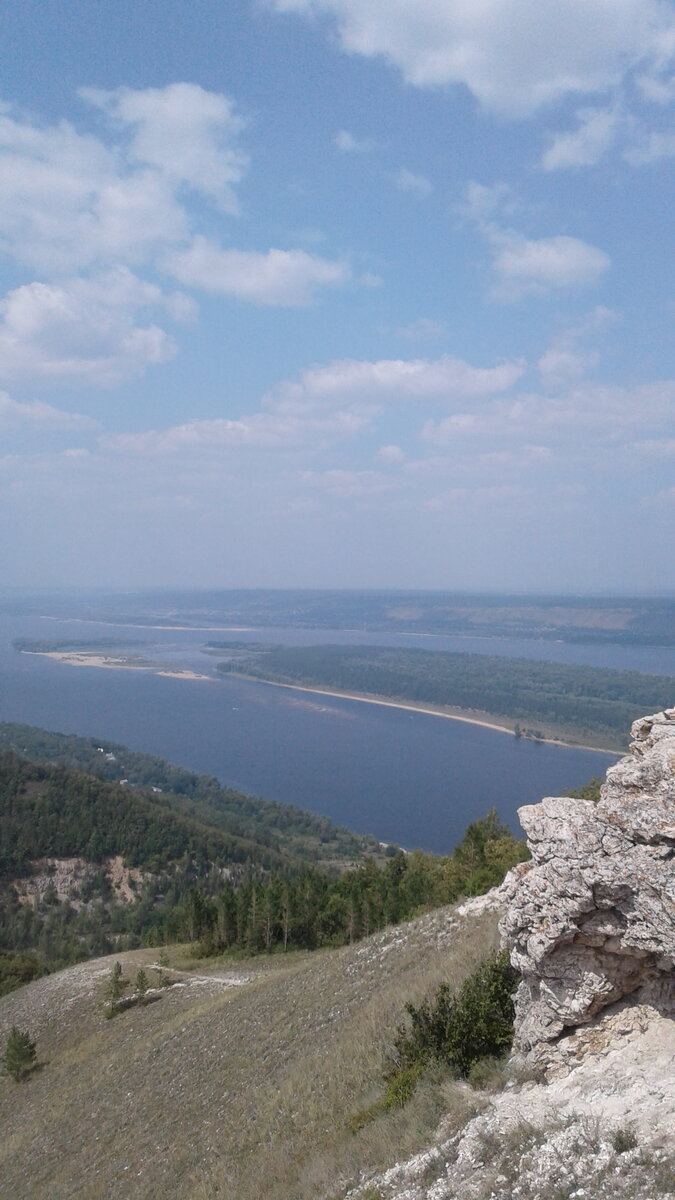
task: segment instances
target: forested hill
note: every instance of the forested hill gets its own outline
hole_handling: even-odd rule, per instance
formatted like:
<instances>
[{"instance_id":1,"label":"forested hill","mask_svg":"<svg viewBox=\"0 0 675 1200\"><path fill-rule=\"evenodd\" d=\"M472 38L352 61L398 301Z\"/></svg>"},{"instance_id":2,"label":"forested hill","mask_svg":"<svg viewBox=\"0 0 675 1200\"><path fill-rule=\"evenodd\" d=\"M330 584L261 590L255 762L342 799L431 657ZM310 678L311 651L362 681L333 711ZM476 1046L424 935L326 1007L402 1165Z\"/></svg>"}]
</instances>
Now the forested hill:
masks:
<instances>
[{"instance_id":1,"label":"forested hill","mask_svg":"<svg viewBox=\"0 0 675 1200\"><path fill-rule=\"evenodd\" d=\"M84 773L64 767L30 762L9 751L0 754L0 881L30 875L32 860L48 857L64 858L79 857L97 865L112 857L121 856L127 865L157 873L182 860L194 863L201 872L211 866L223 867L236 863L256 863L263 867L281 866L290 861L277 850L209 826L173 810L160 794L151 797L127 786L105 782Z\"/></svg>"},{"instance_id":2,"label":"forested hill","mask_svg":"<svg viewBox=\"0 0 675 1200\"><path fill-rule=\"evenodd\" d=\"M159 757L136 752L114 742L54 733L23 724L0 723L0 752L10 751L34 763L43 763L85 772L97 779L117 785L114 794L119 801L121 779L128 793L125 802L133 806L134 800L153 806L165 822L169 811L229 837L219 844L230 847L233 860L281 865L282 861L296 860L336 862L353 861L378 851L380 846L374 838L358 835L332 824L329 819L291 805L265 801L222 786L214 777L199 774L171 764Z\"/></svg>"},{"instance_id":3,"label":"forested hill","mask_svg":"<svg viewBox=\"0 0 675 1200\"><path fill-rule=\"evenodd\" d=\"M450 708L518 725L521 732L534 736L552 736L622 750L631 722L646 712L657 711L674 704L675 678L624 671L567 665L530 659L371 646L324 645L304 647L279 646L243 657L232 655L217 668L224 673L237 673L267 681L310 687L327 687L339 692L358 693Z\"/></svg>"},{"instance_id":4,"label":"forested hill","mask_svg":"<svg viewBox=\"0 0 675 1200\"><path fill-rule=\"evenodd\" d=\"M93 756L93 765L103 772L135 769L174 787L193 785L195 796L131 785L131 779L113 782L56 761L29 761L13 748L0 750L0 995L44 972L88 956L180 941L197 942L198 953L269 952L342 945L419 912L486 889L499 882L510 867L522 859L526 851L492 813L472 823L451 856L411 854L339 830L303 811L272 805L277 823L287 820L290 833L267 831L268 844L233 834L217 821L227 819L227 791L213 782L145 756L23 727L2 727L4 743L41 752L43 759ZM325 839L313 863L290 852L289 845L303 848L307 857L321 829ZM265 808L263 801L250 800L254 817ZM180 810L191 806L198 817Z\"/></svg>"}]
</instances>

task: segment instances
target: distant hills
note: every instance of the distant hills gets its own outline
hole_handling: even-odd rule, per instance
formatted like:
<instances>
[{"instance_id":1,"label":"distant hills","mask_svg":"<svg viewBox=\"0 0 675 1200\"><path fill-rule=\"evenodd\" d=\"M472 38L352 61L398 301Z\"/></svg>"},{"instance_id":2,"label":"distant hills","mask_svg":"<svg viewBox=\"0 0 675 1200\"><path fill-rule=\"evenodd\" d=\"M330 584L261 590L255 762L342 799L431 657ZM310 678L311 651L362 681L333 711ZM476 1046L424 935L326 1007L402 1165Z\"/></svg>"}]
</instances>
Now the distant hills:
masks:
<instances>
[{"instance_id":1,"label":"distant hills","mask_svg":"<svg viewBox=\"0 0 675 1200\"><path fill-rule=\"evenodd\" d=\"M81 592L62 595L0 592L0 610L15 615L43 615L141 627L212 629L274 627L371 631L480 637L501 637L626 645L675 645L675 597L604 597L466 593L410 591L302 590L167 591L114 594Z\"/></svg>"}]
</instances>

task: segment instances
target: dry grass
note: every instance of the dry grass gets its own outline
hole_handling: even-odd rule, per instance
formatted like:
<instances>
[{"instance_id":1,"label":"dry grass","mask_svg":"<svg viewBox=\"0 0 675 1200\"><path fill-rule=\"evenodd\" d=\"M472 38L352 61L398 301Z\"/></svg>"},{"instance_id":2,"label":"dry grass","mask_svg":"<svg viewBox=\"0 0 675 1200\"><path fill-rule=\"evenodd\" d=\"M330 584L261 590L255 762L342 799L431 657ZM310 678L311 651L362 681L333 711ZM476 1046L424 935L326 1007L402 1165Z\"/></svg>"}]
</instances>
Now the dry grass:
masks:
<instances>
[{"instance_id":1,"label":"dry grass","mask_svg":"<svg viewBox=\"0 0 675 1200\"><path fill-rule=\"evenodd\" d=\"M453 1109L458 1126L481 1098L438 1077L421 1086L411 1103L352 1135L347 1127L350 1114L372 1101L381 1086L383 1057L407 999L417 1002L444 977L458 984L495 946L495 915L456 919L448 909L378 934L360 944L335 951L198 965L173 953L171 965L192 968L152 1004L132 1007L106 1022L98 997L114 958L88 963L36 982L0 1001L0 1037L14 1023L36 1035L43 1069L23 1085L0 1081L0 1177L5 1200L217 1200L306 1200L342 1195L365 1172L387 1165L421 1146L443 1112ZM127 976L153 960L152 951L139 951L121 957Z\"/></svg>"}]
</instances>

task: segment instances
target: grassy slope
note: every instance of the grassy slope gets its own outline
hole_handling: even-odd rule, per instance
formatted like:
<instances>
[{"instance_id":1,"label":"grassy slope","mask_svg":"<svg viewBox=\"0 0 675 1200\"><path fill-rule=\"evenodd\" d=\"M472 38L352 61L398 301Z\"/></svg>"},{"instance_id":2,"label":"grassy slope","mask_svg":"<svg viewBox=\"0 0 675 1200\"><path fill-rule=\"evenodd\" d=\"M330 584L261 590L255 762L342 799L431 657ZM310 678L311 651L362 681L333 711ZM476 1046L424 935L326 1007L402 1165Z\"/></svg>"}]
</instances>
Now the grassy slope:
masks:
<instances>
[{"instance_id":1,"label":"grassy slope","mask_svg":"<svg viewBox=\"0 0 675 1200\"><path fill-rule=\"evenodd\" d=\"M478 1099L456 1084L422 1088L412 1104L352 1135L345 1127L349 1115L372 1100L380 1088L383 1055L407 999L417 1001L443 977L457 984L495 945L495 915L452 919L450 910L441 910L406 925L384 931L357 945L334 951L199 966L147 1008L131 1008L107 1022L100 1011L100 988L115 958L95 960L37 981L0 1001L0 1038L14 1023L36 1035L42 1068L20 1086L0 1078L0 1176L5 1194L16 1200L311 1200L342 1194L363 1166L383 1166L418 1148L442 1112L454 1108L461 1123ZM153 960L151 950L121 956L127 975ZM233 975L246 981L235 987L227 985Z\"/></svg>"}]
</instances>

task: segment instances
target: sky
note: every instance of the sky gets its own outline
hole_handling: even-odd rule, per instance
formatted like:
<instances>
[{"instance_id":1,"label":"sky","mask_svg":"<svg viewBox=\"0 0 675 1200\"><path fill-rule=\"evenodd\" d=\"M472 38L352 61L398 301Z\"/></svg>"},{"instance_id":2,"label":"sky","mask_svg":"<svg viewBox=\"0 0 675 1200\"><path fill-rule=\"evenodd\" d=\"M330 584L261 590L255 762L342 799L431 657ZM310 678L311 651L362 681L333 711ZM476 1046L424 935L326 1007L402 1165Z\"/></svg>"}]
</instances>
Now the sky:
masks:
<instances>
[{"instance_id":1,"label":"sky","mask_svg":"<svg viewBox=\"0 0 675 1200\"><path fill-rule=\"evenodd\" d=\"M644 593L675 590L675 275L673 257L675 130L675 5L668 0L52 0L23 0L0 11L3 66L0 87L0 543L3 583L14 586L326 587Z\"/></svg>"}]
</instances>

